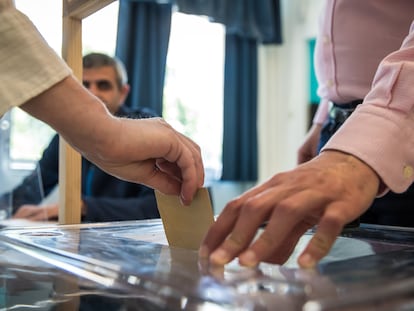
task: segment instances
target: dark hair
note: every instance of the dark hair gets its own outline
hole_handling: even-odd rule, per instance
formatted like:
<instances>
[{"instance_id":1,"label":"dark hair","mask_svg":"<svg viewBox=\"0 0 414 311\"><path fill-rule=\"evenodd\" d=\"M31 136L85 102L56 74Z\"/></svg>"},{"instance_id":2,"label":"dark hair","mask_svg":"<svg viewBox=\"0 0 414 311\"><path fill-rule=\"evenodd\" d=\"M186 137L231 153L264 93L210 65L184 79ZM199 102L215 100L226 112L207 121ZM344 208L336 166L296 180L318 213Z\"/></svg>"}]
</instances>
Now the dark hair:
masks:
<instances>
[{"instance_id":1,"label":"dark hair","mask_svg":"<svg viewBox=\"0 0 414 311\"><path fill-rule=\"evenodd\" d=\"M99 68L105 66L110 66L115 69L116 77L116 81L119 88L127 84L128 80L127 73L124 64L116 57L112 57L102 53L89 53L83 57L83 68L89 69L94 68Z\"/></svg>"}]
</instances>

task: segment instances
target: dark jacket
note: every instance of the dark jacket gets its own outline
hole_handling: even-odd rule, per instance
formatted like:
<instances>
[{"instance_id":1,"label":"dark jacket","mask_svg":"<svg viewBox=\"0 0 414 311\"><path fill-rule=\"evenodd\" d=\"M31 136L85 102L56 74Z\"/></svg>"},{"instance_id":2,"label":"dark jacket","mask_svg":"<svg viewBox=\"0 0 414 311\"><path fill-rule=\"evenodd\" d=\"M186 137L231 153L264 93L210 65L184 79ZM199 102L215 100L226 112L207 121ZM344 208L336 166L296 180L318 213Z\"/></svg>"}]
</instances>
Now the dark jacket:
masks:
<instances>
[{"instance_id":1,"label":"dark jacket","mask_svg":"<svg viewBox=\"0 0 414 311\"><path fill-rule=\"evenodd\" d=\"M106 173L84 158L82 158L82 173L81 186L82 199L88 208L86 214L82 219L83 222L94 222L147 219L160 217L157 207L154 192L153 190L145 186L120 180ZM59 150L59 136L55 135L48 146L44 151L41 159L38 164L40 169L44 195L47 196L54 188L58 184ZM19 186L13 190L13 208L14 212L23 204L37 204L41 202L41 197L31 189L38 183L37 179L36 169L31 175L27 176ZM123 105L116 115L121 117L136 118L146 118L156 116L150 110L144 109L133 110Z\"/></svg>"}]
</instances>

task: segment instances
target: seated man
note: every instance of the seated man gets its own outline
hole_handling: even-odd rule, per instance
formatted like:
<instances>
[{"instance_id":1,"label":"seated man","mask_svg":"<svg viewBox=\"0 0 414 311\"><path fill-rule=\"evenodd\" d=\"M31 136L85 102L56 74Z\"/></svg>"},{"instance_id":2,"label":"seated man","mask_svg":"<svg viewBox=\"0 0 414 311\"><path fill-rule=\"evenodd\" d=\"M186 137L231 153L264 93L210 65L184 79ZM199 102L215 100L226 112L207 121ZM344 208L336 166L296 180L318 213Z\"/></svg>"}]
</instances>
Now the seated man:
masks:
<instances>
[{"instance_id":1,"label":"seated man","mask_svg":"<svg viewBox=\"0 0 414 311\"><path fill-rule=\"evenodd\" d=\"M145 186L120 180L104 172L86 159L82 158L81 188L82 198L82 222L95 222L160 218L153 190ZM147 118L157 116L148 109L132 109L122 104L130 91L127 82L127 76L124 66L119 60L100 53L92 53L83 57L83 83L86 88L105 103L109 111L116 116L132 118ZM32 204L40 203L41 198L33 192L33 186L38 183L37 169L32 174L25 178L22 183L13 190L13 217L35 220L57 219L58 213L58 204L51 204L40 207ZM58 183L59 153L59 136L55 135L39 161L38 166L40 170L43 189L46 196L51 192Z\"/></svg>"}]
</instances>

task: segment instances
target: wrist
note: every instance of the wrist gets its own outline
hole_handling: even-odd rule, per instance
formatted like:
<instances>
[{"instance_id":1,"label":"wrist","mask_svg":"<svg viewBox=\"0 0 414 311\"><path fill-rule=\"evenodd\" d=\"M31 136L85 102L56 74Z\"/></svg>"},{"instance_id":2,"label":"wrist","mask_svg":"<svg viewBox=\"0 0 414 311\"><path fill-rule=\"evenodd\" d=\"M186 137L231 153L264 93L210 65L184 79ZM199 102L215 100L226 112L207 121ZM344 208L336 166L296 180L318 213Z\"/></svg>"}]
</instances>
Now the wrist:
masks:
<instances>
[{"instance_id":1,"label":"wrist","mask_svg":"<svg viewBox=\"0 0 414 311\"><path fill-rule=\"evenodd\" d=\"M352 174L357 176L353 179L361 183L361 187L369 186L375 189L377 195L384 190L384 185L381 180L381 179L374 169L365 162L357 157L351 154L340 151L327 149L321 152L319 157L322 159L327 159L331 162L337 163L337 169L341 171L342 174Z\"/></svg>"}]
</instances>

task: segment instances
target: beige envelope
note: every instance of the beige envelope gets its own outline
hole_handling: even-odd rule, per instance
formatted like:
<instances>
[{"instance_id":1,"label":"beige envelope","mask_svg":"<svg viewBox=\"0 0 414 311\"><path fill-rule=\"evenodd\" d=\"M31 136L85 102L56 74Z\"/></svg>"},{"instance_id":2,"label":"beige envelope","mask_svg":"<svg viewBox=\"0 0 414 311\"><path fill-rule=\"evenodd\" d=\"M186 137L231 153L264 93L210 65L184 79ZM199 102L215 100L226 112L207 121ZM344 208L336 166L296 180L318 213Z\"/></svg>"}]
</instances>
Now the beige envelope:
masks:
<instances>
[{"instance_id":1,"label":"beige envelope","mask_svg":"<svg viewBox=\"0 0 414 311\"><path fill-rule=\"evenodd\" d=\"M201 188L197 192L190 206L185 206L181 204L178 196L166 195L163 194L158 191L155 191L158 208L161 216L166 236L170 246L178 247L197 250L199 247L203 238L211 224L214 222L214 217L208 190L205 188Z\"/></svg>"}]
</instances>

